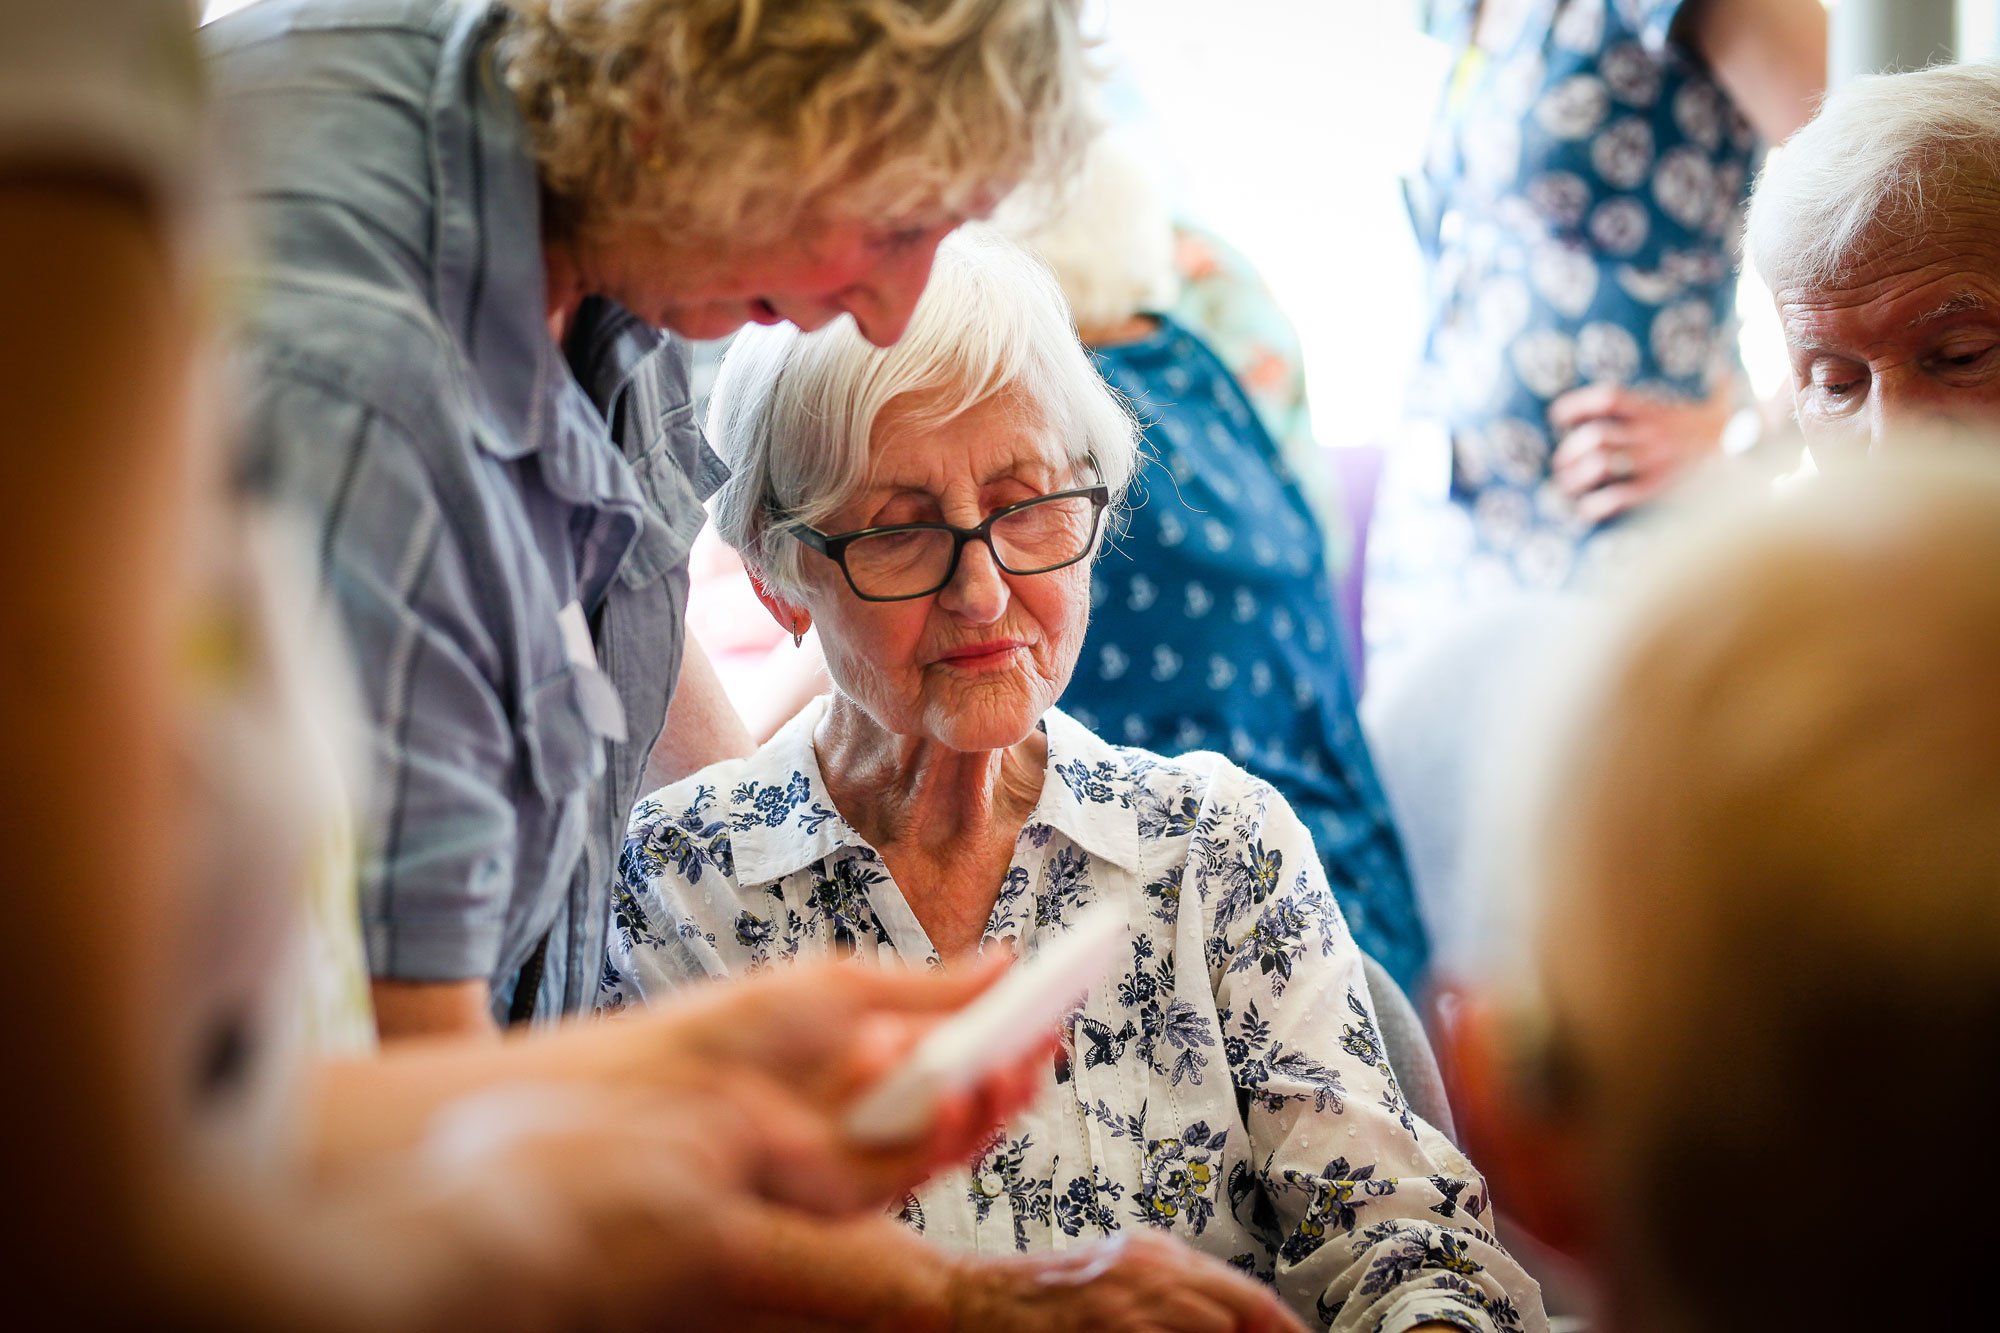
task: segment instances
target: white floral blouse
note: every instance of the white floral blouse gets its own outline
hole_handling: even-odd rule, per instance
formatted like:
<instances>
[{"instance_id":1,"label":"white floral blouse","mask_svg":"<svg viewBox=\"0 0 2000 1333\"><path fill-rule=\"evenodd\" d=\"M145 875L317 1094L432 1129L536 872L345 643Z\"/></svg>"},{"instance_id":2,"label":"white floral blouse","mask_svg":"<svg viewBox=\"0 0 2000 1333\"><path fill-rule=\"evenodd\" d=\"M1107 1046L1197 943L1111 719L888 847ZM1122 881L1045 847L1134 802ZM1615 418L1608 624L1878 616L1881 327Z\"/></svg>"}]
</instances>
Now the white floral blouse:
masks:
<instances>
[{"instance_id":1,"label":"white floral blouse","mask_svg":"<svg viewBox=\"0 0 2000 1333\"><path fill-rule=\"evenodd\" d=\"M946 1244L981 1251L1062 1250L1137 1223L1158 1227L1274 1285L1300 1315L1330 1328L1395 1333L1432 1319L1471 1331L1545 1328L1537 1287L1492 1238L1486 1185L1454 1145L1408 1110L1382 1050L1358 955L1303 827L1273 789L1213 753L1171 759L1109 745L1053 709L1045 718L1049 766L1038 804L1022 831L983 938L1031 953L1086 905L1108 899L1129 905L1130 958L1075 1011L1043 1092L971 1166L940 1175L903 1208L909 1225ZM699 979L751 972L781 960L838 953L935 967L938 954L878 855L834 809L811 743L824 703L813 705L750 758L718 764L639 803L622 859L602 1002L614 1008Z\"/></svg>"}]
</instances>

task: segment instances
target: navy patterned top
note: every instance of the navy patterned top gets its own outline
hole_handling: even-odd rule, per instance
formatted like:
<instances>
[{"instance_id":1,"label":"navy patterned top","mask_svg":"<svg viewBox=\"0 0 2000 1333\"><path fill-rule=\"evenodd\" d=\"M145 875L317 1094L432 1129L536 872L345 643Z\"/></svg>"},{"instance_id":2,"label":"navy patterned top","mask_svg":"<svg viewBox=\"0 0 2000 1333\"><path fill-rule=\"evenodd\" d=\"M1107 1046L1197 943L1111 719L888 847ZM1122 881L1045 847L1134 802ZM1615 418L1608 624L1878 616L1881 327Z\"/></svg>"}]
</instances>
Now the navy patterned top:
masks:
<instances>
[{"instance_id":1,"label":"navy patterned top","mask_svg":"<svg viewBox=\"0 0 2000 1333\"><path fill-rule=\"evenodd\" d=\"M1439 114L1426 167L1412 186L1412 213L1431 266L1427 346L1413 411L1446 427L1453 445L1452 498L1469 510L1480 586L1556 587L1567 581L1588 531L1550 481L1550 402L1571 388L1607 382L1636 385L1670 397L1705 398L1718 377L1732 372L1735 262L1756 144L1746 122L1694 53L1672 34L1683 0L1524 0L1529 11L1516 36L1500 49L1482 53L1472 43L1478 0L1433 0L1431 28L1463 56Z\"/></svg>"},{"instance_id":2,"label":"navy patterned top","mask_svg":"<svg viewBox=\"0 0 2000 1333\"><path fill-rule=\"evenodd\" d=\"M1100 556L1093 576L1091 621L1082 654L1061 706L1086 726L1119 743L1173 753L1204 749L1222 753L1276 786L1306 826L1356 942L1411 989L1429 957L1405 859L1359 725L1336 626L1337 614L1320 533L1302 489L1233 377L1199 337L1163 316L1156 331L1140 341L1094 352L1099 371L1132 405L1145 428L1145 458L1132 486L1126 530Z\"/></svg>"}]
</instances>

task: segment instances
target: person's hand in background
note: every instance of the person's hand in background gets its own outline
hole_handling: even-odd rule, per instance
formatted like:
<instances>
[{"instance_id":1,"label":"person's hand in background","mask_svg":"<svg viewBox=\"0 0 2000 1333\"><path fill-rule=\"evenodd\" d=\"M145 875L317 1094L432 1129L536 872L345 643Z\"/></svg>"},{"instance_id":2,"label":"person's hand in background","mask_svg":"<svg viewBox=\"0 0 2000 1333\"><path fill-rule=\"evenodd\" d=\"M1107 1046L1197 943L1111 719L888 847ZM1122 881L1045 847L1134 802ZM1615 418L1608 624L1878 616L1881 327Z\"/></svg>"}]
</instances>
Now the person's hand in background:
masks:
<instances>
[{"instance_id":1,"label":"person's hand in background","mask_svg":"<svg viewBox=\"0 0 2000 1333\"><path fill-rule=\"evenodd\" d=\"M1693 464L1716 455L1735 407L1734 385L1726 379L1703 401L1674 400L1620 385L1604 384L1575 389L1554 400L1548 418L1560 441L1552 460L1554 480L1587 522L1600 523L1656 498Z\"/></svg>"}]
</instances>

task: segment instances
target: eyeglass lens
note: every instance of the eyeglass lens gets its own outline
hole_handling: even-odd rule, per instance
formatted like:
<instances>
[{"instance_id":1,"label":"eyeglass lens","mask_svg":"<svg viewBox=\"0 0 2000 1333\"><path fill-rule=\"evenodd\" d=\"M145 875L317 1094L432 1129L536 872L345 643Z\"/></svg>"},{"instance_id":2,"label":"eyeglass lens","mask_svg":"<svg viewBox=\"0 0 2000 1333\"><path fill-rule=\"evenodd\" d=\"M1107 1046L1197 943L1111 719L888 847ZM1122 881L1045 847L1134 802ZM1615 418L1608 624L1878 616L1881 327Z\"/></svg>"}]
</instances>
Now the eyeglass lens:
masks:
<instances>
[{"instance_id":1,"label":"eyeglass lens","mask_svg":"<svg viewBox=\"0 0 2000 1333\"><path fill-rule=\"evenodd\" d=\"M1053 497L1018 508L993 520L988 529L994 554L1002 568L1013 574L1035 574L1073 563L1086 554L1095 536L1097 507L1088 496ZM868 535L847 545L844 563L857 591L865 596L890 597L921 595L941 587L947 580L957 539L950 531L937 528Z\"/></svg>"}]
</instances>

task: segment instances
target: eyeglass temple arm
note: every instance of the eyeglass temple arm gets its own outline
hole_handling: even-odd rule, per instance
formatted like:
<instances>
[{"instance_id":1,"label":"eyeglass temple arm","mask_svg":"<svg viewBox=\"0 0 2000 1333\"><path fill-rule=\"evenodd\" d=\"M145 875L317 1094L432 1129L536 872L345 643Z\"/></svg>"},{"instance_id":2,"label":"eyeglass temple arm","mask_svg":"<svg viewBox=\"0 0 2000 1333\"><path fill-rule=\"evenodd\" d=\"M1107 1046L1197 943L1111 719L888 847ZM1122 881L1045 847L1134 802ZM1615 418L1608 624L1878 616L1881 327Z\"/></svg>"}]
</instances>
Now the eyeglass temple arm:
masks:
<instances>
[{"instance_id":1,"label":"eyeglass temple arm","mask_svg":"<svg viewBox=\"0 0 2000 1333\"><path fill-rule=\"evenodd\" d=\"M792 522L784 525L783 529L806 546L824 555L831 555L832 540L825 534L803 523Z\"/></svg>"}]
</instances>

